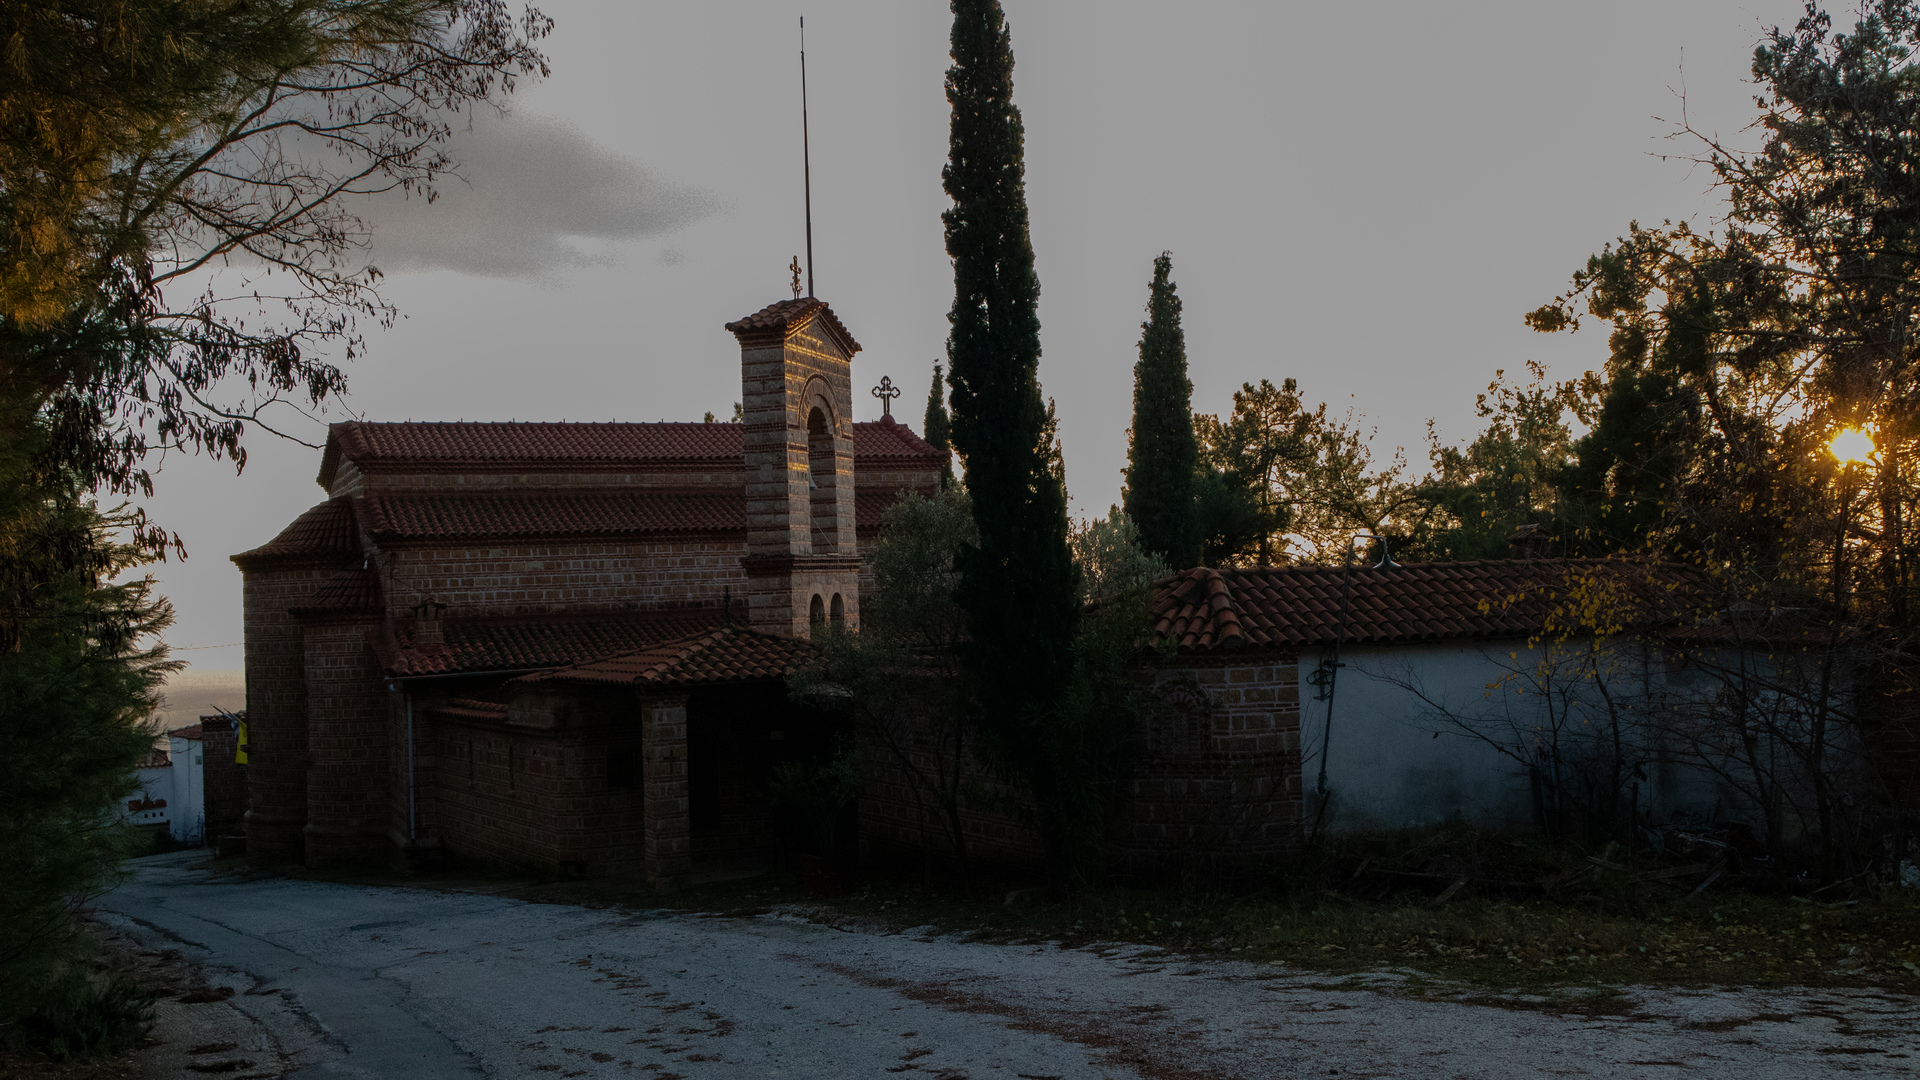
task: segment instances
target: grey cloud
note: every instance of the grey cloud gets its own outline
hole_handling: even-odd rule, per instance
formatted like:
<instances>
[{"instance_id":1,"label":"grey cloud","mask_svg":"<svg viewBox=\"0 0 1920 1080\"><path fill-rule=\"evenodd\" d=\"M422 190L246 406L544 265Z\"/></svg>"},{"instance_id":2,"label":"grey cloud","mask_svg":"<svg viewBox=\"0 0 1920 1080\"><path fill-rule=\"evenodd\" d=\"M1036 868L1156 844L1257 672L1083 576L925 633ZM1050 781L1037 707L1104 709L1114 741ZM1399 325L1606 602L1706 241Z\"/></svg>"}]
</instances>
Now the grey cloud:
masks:
<instances>
[{"instance_id":1,"label":"grey cloud","mask_svg":"<svg viewBox=\"0 0 1920 1080\"><path fill-rule=\"evenodd\" d=\"M646 165L602 147L577 128L552 117L520 112L505 116L479 115L451 141L450 156L460 163L461 178L443 177L434 202L396 192L370 198L355 211L372 229L371 261L387 273L446 269L488 277L539 278L566 267L611 263L618 242L667 235L726 208L714 193L671 181Z\"/></svg>"}]
</instances>

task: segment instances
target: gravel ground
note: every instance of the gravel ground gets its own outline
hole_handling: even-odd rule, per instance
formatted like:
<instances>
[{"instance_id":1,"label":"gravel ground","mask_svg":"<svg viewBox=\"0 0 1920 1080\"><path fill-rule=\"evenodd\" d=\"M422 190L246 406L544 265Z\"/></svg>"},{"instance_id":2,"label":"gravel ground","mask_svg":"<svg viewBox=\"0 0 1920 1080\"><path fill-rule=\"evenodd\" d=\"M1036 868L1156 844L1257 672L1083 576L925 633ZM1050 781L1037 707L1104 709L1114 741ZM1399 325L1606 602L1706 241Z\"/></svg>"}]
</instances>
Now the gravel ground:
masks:
<instances>
[{"instance_id":1,"label":"gravel ground","mask_svg":"<svg viewBox=\"0 0 1920 1080\"><path fill-rule=\"evenodd\" d=\"M1133 946L993 945L910 931L893 935L819 924L791 911L745 918L591 909L464 893L236 877L209 872L203 854L187 852L141 860L131 880L99 904L101 919L152 948L175 948L199 965L217 1000L167 1003L149 1076L194 1076L230 1060L225 1076L508 1077L834 1077L916 1073L957 1078L1539 1077L1912 1077L1920 1074L1920 1000L1859 991L1630 991L1601 1011L1571 1011L1536 1001L1439 994L1390 972L1339 981L1264 964L1191 959ZM190 1049L233 1045L195 1058Z\"/></svg>"}]
</instances>

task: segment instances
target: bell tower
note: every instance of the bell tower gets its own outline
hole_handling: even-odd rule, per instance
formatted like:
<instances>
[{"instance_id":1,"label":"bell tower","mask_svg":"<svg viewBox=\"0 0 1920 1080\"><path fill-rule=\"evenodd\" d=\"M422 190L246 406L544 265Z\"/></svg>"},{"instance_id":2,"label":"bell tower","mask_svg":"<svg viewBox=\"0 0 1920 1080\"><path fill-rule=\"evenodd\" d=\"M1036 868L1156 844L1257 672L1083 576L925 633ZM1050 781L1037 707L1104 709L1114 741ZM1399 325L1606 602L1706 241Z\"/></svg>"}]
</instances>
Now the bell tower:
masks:
<instances>
[{"instance_id":1,"label":"bell tower","mask_svg":"<svg viewBox=\"0 0 1920 1080\"><path fill-rule=\"evenodd\" d=\"M748 624L755 629L787 636L808 637L815 625L832 622L857 627L859 560L856 543L851 358L861 348L825 302L810 297L781 301L725 326L741 344L748 553L742 562L748 577Z\"/></svg>"}]
</instances>

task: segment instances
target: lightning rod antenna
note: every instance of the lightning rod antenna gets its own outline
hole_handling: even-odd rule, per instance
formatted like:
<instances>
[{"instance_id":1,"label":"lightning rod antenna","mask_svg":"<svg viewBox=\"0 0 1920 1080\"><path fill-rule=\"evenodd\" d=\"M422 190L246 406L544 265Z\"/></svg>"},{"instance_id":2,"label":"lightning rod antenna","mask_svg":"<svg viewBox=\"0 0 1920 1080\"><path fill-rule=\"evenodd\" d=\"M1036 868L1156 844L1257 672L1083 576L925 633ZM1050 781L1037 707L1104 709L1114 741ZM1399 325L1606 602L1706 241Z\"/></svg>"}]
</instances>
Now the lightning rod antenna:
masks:
<instances>
[{"instance_id":1,"label":"lightning rod antenna","mask_svg":"<svg viewBox=\"0 0 1920 1080\"><path fill-rule=\"evenodd\" d=\"M810 175L810 137L808 128L807 87L804 39L804 16L800 16L800 55L802 82L803 126L803 172L804 182L807 292L810 299L815 297L813 272L814 260L812 245Z\"/></svg>"}]
</instances>

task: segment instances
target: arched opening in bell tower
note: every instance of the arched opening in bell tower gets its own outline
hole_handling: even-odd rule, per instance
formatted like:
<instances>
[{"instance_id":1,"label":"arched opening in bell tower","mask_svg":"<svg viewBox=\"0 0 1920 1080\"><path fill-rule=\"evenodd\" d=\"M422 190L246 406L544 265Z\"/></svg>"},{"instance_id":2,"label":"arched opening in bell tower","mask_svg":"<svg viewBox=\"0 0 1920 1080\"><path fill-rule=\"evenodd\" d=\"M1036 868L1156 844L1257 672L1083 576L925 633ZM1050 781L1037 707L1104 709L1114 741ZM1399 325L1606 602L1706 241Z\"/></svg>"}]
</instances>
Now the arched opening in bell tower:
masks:
<instances>
[{"instance_id":1,"label":"arched opening in bell tower","mask_svg":"<svg viewBox=\"0 0 1920 1080\"><path fill-rule=\"evenodd\" d=\"M809 410L807 425L808 439L809 493L812 551L816 554L834 554L839 552L838 518L833 425L825 410L817 405Z\"/></svg>"}]
</instances>

